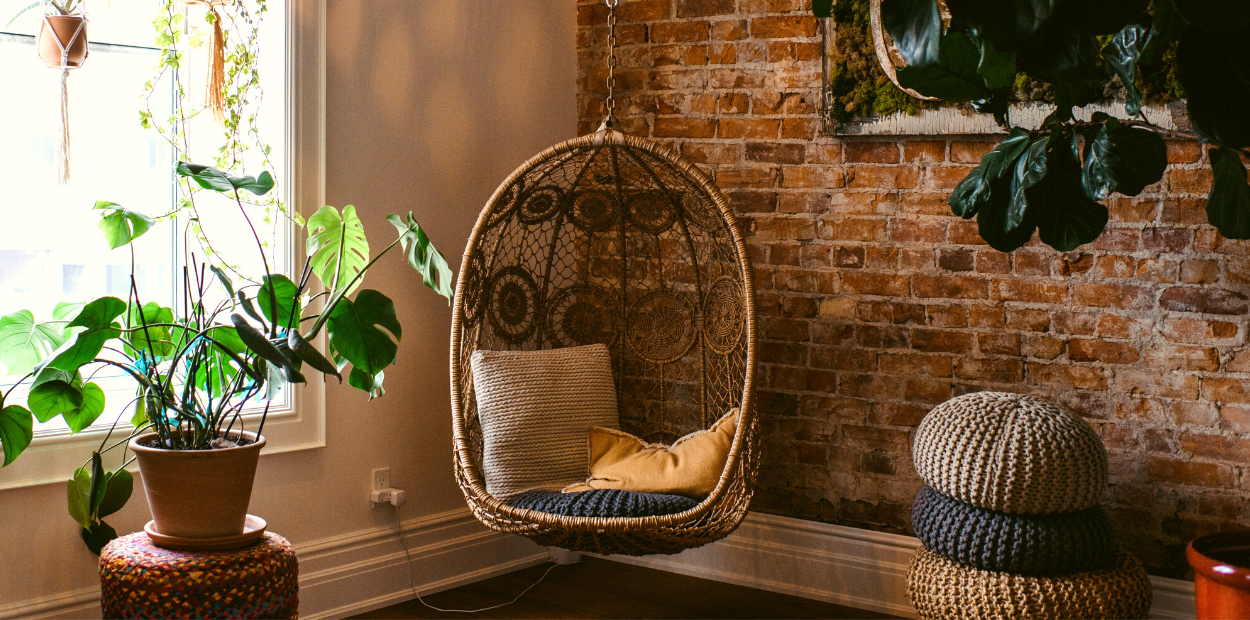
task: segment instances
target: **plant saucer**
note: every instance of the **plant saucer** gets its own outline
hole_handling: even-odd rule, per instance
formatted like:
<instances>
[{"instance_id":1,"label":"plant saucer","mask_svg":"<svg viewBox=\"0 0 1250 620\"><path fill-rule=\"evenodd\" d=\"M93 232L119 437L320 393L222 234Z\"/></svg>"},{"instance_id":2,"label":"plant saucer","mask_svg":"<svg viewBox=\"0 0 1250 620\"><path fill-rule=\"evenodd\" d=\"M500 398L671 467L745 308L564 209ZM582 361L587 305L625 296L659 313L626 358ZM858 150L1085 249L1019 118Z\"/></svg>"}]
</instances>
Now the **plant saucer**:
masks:
<instances>
[{"instance_id":1,"label":"plant saucer","mask_svg":"<svg viewBox=\"0 0 1250 620\"><path fill-rule=\"evenodd\" d=\"M219 537L197 538L164 535L156 531L154 521L150 521L144 526L144 530L153 543L160 547L171 550L196 552L211 551L221 551L237 549L251 545L263 538L268 523L262 518L249 514L245 518L244 531L240 534Z\"/></svg>"}]
</instances>

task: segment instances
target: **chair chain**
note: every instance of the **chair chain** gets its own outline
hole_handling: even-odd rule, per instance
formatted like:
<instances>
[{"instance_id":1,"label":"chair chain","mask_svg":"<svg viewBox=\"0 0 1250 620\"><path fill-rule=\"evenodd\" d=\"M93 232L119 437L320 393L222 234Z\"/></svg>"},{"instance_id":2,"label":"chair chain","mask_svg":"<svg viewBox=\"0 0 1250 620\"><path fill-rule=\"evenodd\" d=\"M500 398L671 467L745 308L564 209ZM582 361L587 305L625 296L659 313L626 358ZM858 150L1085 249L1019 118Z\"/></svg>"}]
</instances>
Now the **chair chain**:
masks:
<instances>
[{"instance_id":1,"label":"chair chain","mask_svg":"<svg viewBox=\"0 0 1250 620\"><path fill-rule=\"evenodd\" d=\"M609 125L613 124L615 107L614 92L616 84L615 71L618 62L615 52L617 42L616 33L616 20L615 9L620 0L604 0L609 9L608 22L609 27L607 64L608 68L606 108L607 112L606 121Z\"/></svg>"}]
</instances>

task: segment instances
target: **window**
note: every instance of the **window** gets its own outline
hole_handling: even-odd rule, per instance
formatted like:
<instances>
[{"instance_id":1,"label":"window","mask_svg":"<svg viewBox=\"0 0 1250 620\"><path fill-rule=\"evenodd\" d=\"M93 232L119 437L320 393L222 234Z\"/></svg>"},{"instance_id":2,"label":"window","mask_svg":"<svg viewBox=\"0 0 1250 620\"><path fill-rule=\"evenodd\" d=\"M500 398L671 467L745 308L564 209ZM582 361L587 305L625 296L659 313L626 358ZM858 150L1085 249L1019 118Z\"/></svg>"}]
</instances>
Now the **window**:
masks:
<instances>
[{"instance_id":1,"label":"window","mask_svg":"<svg viewBox=\"0 0 1250 620\"><path fill-rule=\"evenodd\" d=\"M71 181L63 186L56 184L55 146L59 130L59 71L46 69L34 51L41 12L37 7L5 27L8 18L30 2L0 0L0 78L5 86L0 102L0 211L8 234L0 236L0 315L28 308L40 319L49 319L56 301L113 295L124 297L130 286L130 254L124 249L109 251L89 211L96 200L107 200L156 216L173 211L175 198L172 169L175 156L159 136L139 125L139 110L159 52L153 45L152 21L161 1L112 2L87 0L91 54L82 69L72 71L67 82L71 139ZM289 208L312 213L322 202L324 0L270 0L261 35L261 72L265 94L260 113L262 139L272 145L267 168L277 179ZM123 376L111 379L103 372L94 378L106 391L109 407L89 430L70 437L60 416L36 427L36 441L16 462L0 471L0 488L64 480L115 420L134 388ZM181 288L179 276L185 255L200 251L197 242L183 238L183 222L164 222L135 243L135 278L141 297L171 306ZM276 451L324 445L321 385L288 391L287 400L271 409L265 432ZM231 231L240 222L231 208L200 208L201 223L221 253L246 270L259 261L253 245ZM190 161L212 164L222 130L206 112L189 123ZM293 229L275 217L266 233L280 269L289 271L302 262ZM202 102L209 45L187 50L183 65L187 101ZM184 31L192 41L206 41L209 36L203 5L184 8L179 1L177 9L191 11ZM155 119L169 116L174 83L163 79L147 102ZM18 377L4 377L0 384L6 391ZM245 156L249 175L261 168Z\"/></svg>"}]
</instances>

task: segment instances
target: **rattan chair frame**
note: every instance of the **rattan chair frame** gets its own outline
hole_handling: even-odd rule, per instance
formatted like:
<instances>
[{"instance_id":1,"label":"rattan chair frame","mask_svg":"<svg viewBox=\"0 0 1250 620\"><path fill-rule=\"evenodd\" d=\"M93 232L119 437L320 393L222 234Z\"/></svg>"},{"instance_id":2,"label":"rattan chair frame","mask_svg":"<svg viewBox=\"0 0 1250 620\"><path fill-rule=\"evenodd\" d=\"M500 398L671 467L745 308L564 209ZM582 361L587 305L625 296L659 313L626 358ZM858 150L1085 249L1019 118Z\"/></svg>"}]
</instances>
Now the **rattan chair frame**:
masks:
<instances>
[{"instance_id":1,"label":"rattan chair frame","mask_svg":"<svg viewBox=\"0 0 1250 620\"><path fill-rule=\"evenodd\" d=\"M752 269L744 239L733 211L715 184L700 170L667 147L651 140L627 136L616 130L601 128L599 132L554 145L523 164L496 190L482 212L466 247L463 265L468 265L478 247L494 209L510 186L541 163L578 151L614 146L644 151L667 162L712 202L729 233L741 274L742 309L745 316L745 367L740 404L741 416L724 470L714 491L694 508L677 514L636 518L570 517L514 508L487 493L480 462L474 456L475 451L465 411L476 413L471 394L464 393L464 380L471 375L468 357L462 349L465 321L465 295L460 294L472 285L463 266L459 274L454 305L450 358L455 468L457 480L475 517L493 530L527 536L540 544L577 551L631 555L669 554L710 543L731 533L746 516L759 463L759 425L753 401L756 360L756 311ZM708 380L706 375L700 379L705 391Z\"/></svg>"}]
</instances>

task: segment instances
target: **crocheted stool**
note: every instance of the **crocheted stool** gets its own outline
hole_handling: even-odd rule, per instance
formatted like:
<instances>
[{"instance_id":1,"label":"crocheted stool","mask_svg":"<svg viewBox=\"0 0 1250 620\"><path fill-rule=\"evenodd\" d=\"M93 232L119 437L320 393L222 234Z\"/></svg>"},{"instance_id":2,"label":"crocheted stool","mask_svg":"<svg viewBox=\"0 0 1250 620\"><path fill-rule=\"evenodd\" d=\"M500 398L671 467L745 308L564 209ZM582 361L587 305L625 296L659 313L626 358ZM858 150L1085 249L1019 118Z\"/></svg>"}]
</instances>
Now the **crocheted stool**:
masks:
<instances>
[{"instance_id":1,"label":"crocheted stool","mask_svg":"<svg viewBox=\"0 0 1250 620\"><path fill-rule=\"evenodd\" d=\"M236 550L213 552L180 552L157 547L143 531L115 539L103 549L100 557L101 603L103 618L296 618L298 613L298 561L293 548L283 537L268 532L258 544Z\"/></svg>"}]
</instances>

